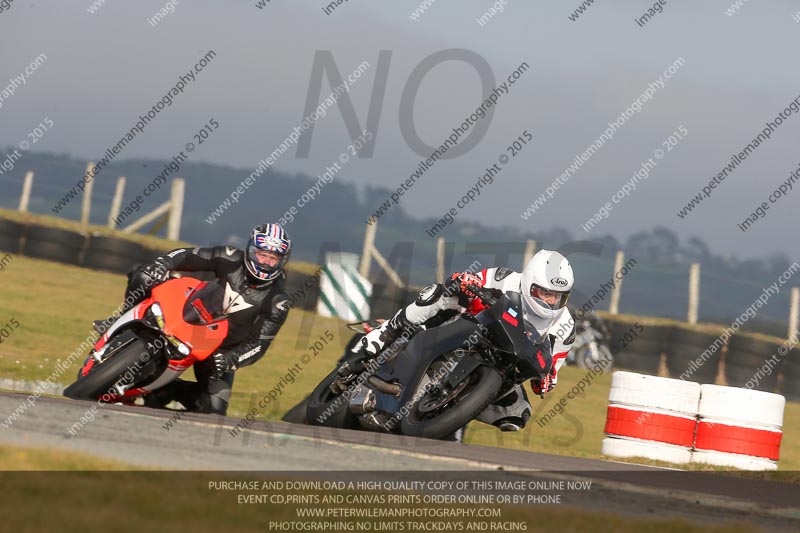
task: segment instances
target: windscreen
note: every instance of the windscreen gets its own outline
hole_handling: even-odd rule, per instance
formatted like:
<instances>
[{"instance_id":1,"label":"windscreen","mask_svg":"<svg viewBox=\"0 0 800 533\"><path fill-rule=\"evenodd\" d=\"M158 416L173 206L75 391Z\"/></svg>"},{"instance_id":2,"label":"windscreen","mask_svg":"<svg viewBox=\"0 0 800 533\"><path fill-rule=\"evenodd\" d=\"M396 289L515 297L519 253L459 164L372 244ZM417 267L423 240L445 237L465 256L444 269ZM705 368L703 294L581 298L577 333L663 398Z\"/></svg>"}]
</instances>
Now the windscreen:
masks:
<instances>
[{"instance_id":1,"label":"windscreen","mask_svg":"<svg viewBox=\"0 0 800 533\"><path fill-rule=\"evenodd\" d=\"M204 325L212 323L225 317L224 308L225 287L223 280L216 280L214 281L205 283L192 293L184 306L183 315L186 322L197 325Z\"/></svg>"}]
</instances>

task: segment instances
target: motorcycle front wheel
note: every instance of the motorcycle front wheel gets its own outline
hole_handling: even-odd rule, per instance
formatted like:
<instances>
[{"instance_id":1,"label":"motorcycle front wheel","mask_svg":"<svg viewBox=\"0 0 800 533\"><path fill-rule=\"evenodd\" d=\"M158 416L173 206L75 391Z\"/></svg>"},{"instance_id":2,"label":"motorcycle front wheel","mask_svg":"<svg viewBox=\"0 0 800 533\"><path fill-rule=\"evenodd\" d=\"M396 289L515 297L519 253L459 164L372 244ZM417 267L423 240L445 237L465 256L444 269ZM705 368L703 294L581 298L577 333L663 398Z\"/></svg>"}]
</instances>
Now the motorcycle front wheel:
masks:
<instances>
[{"instance_id":1,"label":"motorcycle front wheel","mask_svg":"<svg viewBox=\"0 0 800 533\"><path fill-rule=\"evenodd\" d=\"M83 400L94 400L101 399L105 394L116 395L112 387L125 376L131 376L134 383L148 365L142 362L149 362L150 358L143 355L147 353L147 347L141 339L137 339L99 363L94 365L86 376L79 376L76 382L66 388L63 393L68 398Z\"/></svg>"},{"instance_id":2,"label":"motorcycle front wheel","mask_svg":"<svg viewBox=\"0 0 800 533\"><path fill-rule=\"evenodd\" d=\"M477 417L495 398L502 384L502 379L498 371L485 365L480 365L453 390L446 385L443 389L428 391L415 402L401 422L401 433L410 436L435 439L444 439Z\"/></svg>"}]
</instances>

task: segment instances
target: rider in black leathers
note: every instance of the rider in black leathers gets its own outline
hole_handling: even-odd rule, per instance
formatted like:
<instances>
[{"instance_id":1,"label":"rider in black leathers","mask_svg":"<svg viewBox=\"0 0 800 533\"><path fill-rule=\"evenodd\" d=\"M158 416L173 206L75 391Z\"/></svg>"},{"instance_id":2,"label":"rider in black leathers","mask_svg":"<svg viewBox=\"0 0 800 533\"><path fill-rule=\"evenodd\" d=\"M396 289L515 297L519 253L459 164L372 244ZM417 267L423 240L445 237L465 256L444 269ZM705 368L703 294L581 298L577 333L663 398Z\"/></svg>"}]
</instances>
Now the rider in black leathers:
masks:
<instances>
[{"instance_id":1,"label":"rider in black leathers","mask_svg":"<svg viewBox=\"0 0 800 533\"><path fill-rule=\"evenodd\" d=\"M226 414L235 372L239 368L253 364L263 356L285 321L290 307L289 299L284 289L285 267L291 253L291 240L279 224L264 224L253 229L245 251L229 246L219 246L204 248L179 248L130 273L125 301L132 302L129 308L149 296L152 285L168 280L170 271L209 272L228 284L234 299L230 309L228 335L214 355L193 365L197 382L176 380L145 397L145 405L152 407L163 407L173 400L180 402L187 410L207 413ZM95 326L102 333L109 325L107 321L96 321Z\"/></svg>"}]
</instances>

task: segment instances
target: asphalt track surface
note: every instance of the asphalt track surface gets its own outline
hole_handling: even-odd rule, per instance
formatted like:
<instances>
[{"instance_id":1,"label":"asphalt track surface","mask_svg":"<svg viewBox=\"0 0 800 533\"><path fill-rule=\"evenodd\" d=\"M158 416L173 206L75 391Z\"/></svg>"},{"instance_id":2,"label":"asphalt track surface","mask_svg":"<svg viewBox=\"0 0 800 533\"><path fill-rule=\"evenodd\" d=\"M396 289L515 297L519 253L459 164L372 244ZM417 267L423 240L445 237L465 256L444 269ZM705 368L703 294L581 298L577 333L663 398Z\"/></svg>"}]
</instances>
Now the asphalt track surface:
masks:
<instances>
[{"instance_id":1,"label":"asphalt track surface","mask_svg":"<svg viewBox=\"0 0 800 533\"><path fill-rule=\"evenodd\" d=\"M800 531L800 486L710 473L692 473L617 462L554 455L356 431L338 430L278 422L257 421L235 434L236 418L182 412L178 421L175 412L123 405L101 405L58 398L39 397L36 404L8 428L0 427L0 444L41 447L88 454L149 469L176 470L261 472L290 471L326 479L345 473L352 478L380 472L397 478L422 471L441 471L435 479L464 476L468 472L492 472L510 479L573 480L592 480L591 491L567 493L562 504L632 516L680 518L707 523L729 522L748 523L762 530ZM26 394L0 392L0 420L4 420L27 398ZM90 413L95 419L71 435L68 428ZM174 425L166 429L171 418Z\"/></svg>"}]
</instances>

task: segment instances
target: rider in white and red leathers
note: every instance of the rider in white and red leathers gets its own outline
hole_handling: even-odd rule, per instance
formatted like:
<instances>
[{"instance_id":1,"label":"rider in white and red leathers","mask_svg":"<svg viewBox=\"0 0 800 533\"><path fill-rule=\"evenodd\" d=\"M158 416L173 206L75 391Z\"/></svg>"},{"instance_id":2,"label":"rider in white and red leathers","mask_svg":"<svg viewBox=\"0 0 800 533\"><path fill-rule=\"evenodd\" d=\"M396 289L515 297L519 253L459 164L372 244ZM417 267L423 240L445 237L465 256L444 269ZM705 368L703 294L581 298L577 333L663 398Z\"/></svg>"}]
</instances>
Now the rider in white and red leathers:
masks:
<instances>
[{"instance_id":1,"label":"rider in white and red leathers","mask_svg":"<svg viewBox=\"0 0 800 533\"><path fill-rule=\"evenodd\" d=\"M477 273L454 273L446 283L428 286L421 291L417 300L399 311L389 320L367 334L354 351L362 351L365 357L372 358L406 331L411 335L422 326L433 327L460 313L476 314L484 308L483 304L468 288L471 284L503 292L512 291L521 293L525 313L532 321L539 331L547 331L550 340L553 362L549 373L541 380L530 380L534 394L542 395L552 390L557 380L557 371L564 363L575 337L574 321L566 306L574 281L571 265L563 255L554 251L540 250L528 263L521 274L506 268L489 268ZM523 428L531 416L530 404L523 388L518 386L478 415L478 420L494 425L504 431L516 431Z\"/></svg>"}]
</instances>

